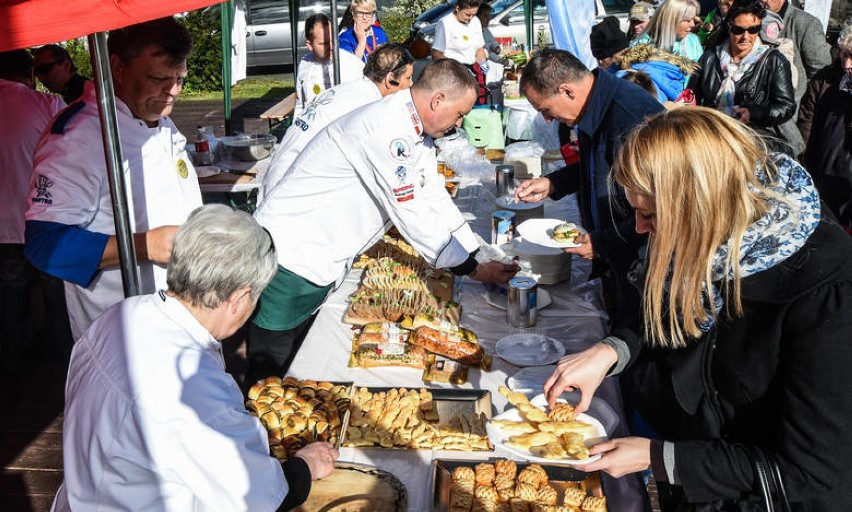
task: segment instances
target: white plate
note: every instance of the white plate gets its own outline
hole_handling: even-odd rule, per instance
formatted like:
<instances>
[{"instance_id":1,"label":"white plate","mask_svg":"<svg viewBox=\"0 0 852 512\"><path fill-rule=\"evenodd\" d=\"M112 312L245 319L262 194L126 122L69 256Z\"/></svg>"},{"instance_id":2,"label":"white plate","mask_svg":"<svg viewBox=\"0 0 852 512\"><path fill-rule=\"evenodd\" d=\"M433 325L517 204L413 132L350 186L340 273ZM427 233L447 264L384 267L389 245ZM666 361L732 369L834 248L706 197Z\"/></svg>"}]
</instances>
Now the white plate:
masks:
<instances>
[{"instance_id":1,"label":"white plate","mask_svg":"<svg viewBox=\"0 0 852 512\"><path fill-rule=\"evenodd\" d=\"M527 449L505 445L508 438L519 434L515 432L507 432L495 426L489 421L486 425L486 430L492 443L529 461L550 464L566 464L576 466L585 465L600 459L600 455L594 455L585 460L567 459L553 459L536 457ZM601 422L585 413L578 414L576 419L592 425L598 435L585 438L586 445L591 446L607 439L607 433ZM494 420L524 421L519 411L513 408L492 418ZM547 406L544 395L539 395L531 400L532 404L543 409ZM562 398L559 402L566 402Z\"/></svg>"},{"instance_id":2,"label":"white plate","mask_svg":"<svg viewBox=\"0 0 852 512\"><path fill-rule=\"evenodd\" d=\"M490 305L503 310L507 309L508 303L507 290L500 286L496 286L487 289L483 296L486 302ZM543 309L549 306L553 302L550 295L545 289L537 289L537 309Z\"/></svg>"},{"instance_id":3,"label":"white plate","mask_svg":"<svg viewBox=\"0 0 852 512\"><path fill-rule=\"evenodd\" d=\"M507 385L512 391L529 392L542 392L545 381L552 375L556 368L556 365L545 365L543 366L536 366L523 368L511 376L507 378Z\"/></svg>"},{"instance_id":4,"label":"white plate","mask_svg":"<svg viewBox=\"0 0 852 512\"><path fill-rule=\"evenodd\" d=\"M195 168L198 178L204 178L216 175L222 172L217 167L213 166L196 166Z\"/></svg>"},{"instance_id":5,"label":"white plate","mask_svg":"<svg viewBox=\"0 0 852 512\"><path fill-rule=\"evenodd\" d=\"M579 244L571 242L559 241L552 238L552 231L557 225L567 222L559 219L529 219L517 226L517 232L526 240L533 243L547 247L558 248L564 248L579 247L583 244ZM581 233L586 233L583 228L577 226Z\"/></svg>"},{"instance_id":6,"label":"white plate","mask_svg":"<svg viewBox=\"0 0 852 512\"><path fill-rule=\"evenodd\" d=\"M496 352L500 357L508 362L517 366L538 366L551 364L557 362L565 353L565 346L560 342L547 337L539 333L518 333L506 336L498 341L496 345Z\"/></svg>"}]
</instances>

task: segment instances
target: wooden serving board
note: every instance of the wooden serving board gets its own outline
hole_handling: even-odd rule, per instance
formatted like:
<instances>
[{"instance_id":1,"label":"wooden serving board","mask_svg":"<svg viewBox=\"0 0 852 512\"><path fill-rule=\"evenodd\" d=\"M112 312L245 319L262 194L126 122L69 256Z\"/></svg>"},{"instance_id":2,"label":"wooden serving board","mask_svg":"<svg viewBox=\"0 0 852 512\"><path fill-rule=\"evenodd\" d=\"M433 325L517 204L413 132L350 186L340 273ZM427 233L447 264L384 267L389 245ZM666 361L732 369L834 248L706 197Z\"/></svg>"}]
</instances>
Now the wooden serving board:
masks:
<instances>
[{"instance_id":1,"label":"wooden serving board","mask_svg":"<svg viewBox=\"0 0 852 512\"><path fill-rule=\"evenodd\" d=\"M352 463L336 463L334 472L327 478L313 482L310 494L306 502L293 510L297 512L338 512L403 511L407 510L407 492L403 484L392 474L374 467Z\"/></svg>"}]
</instances>

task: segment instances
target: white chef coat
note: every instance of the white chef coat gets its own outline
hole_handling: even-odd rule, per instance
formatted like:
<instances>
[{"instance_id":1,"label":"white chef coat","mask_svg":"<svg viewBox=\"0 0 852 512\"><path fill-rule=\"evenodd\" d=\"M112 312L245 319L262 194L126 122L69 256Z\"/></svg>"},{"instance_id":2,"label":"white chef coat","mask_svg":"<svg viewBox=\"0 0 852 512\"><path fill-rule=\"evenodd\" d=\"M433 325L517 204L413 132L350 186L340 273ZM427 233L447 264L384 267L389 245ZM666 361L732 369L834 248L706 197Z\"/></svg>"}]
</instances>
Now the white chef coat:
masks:
<instances>
[{"instance_id":1,"label":"white chef coat","mask_svg":"<svg viewBox=\"0 0 852 512\"><path fill-rule=\"evenodd\" d=\"M431 201L424 187L435 190L426 178L435 168L434 145L424 132L409 90L404 90L361 108L332 123L315 137L294 162L290 172L273 188L255 213L255 218L271 233L276 245L280 265L313 283L322 286L340 282L348 270L353 257L369 247L385 233L389 220L429 263L439 268L455 267L467 260L470 251L455 237L436 208L456 208L452 203ZM462 231L471 229L463 221L455 230Z\"/></svg>"},{"instance_id":2,"label":"white chef coat","mask_svg":"<svg viewBox=\"0 0 852 512\"><path fill-rule=\"evenodd\" d=\"M473 65L476 61L476 53L479 48L483 48L485 44L481 24L478 18L474 16L467 25L460 22L452 11L442 18L437 24L435 34L434 49L442 52L446 58L450 58L467 65Z\"/></svg>"},{"instance_id":3,"label":"white chef coat","mask_svg":"<svg viewBox=\"0 0 852 512\"><path fill-rule=\"evenodd\" d=\"M108 309L74 346L68 374L63 435L64 489L57 494L55 510L108 510L149 511L275 511L289 490L280 463L270 456L267 433L256 417L246 412L241 391L226 369L221 346L177 299L158 293L129 298Z\"/></svg>"},{"instance_id":4,"label":"white chef coat","mask_svg":"<svg viewBox=\"0 0 852 512\"><path fill-rule=\"evenodd\" d=\"M0 187L0 244L24 244L24 227L33 161L33 153L40 137L54 115L65 106L64 101L58 96L38 92L19 82L0 79L0 110L2 117L0 124L0 174L3 183Z\"/></svg>"},{"instance_id":5,"label":"white chef coat","mask_svg":"<svg viewBox=\"0 0 852 512\"><path fill-rule=\"evenodd\" d=\"M94 87L89 84L81 100L85 106L68 121L62 134L46 132L36 148L32 185L26 220L46 221L79 227L92 232L115 235L115 227ZM168 117L161 119L157 127L149 128L144 121L134 118L124 102L116 98L117 118L123 156L132 232L144 232L160 226L182 224L191 212L202 205L197 176L185 149L186 139ZM88 287L65 282L66 298L73 336L76 340L104 310L124 298L119 267L99 271ZM166 268L148 261L139 262L140 292L147 293L166 287Z\"/></svg>"},{"instance_id":6,"label":"white chef coat","mask_svg":"<svg viewBox=\"0 0 852 512\"><path fill-rule=\"evenodd\" d=\"M316 96L293 122L272 157L262 185L264 192L272 189L282 177L302 150L315 135L333 121L363 105L380 100L382 96L376 84L363 76L362 79L340 84Z\"/></svg>"},{"instance_id":7,"label":"white chef coat","mask_svg":"<svg viewBox=\"0 0 852 512\"><path fill-rule=\"evenodd\" d=\"M307 107L314 98L322 92L334 86L333 76L333 64L332 60L322 63L318 62L314 54L309 52L300 61L298 66L295 91L296 95L296 104L294 110L294 118L299 117L303 109ZM352 54L345 51L340 51L340 84L363 78L363 71L364 63Z\"/></svg>"}]
</instances>

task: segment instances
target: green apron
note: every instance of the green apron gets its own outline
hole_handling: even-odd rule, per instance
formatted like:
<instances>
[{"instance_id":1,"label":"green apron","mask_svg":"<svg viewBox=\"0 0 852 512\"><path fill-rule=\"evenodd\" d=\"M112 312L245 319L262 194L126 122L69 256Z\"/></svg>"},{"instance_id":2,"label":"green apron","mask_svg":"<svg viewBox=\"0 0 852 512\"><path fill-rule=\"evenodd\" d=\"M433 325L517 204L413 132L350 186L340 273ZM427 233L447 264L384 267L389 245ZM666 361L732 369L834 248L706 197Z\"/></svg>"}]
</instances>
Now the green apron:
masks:
<instances>
[{"instance_id":1,"label":"green apron","mask_svg":"<svg viewBox=\"0 0 852 512\"><path fill-rule=\"evenodd\" d=\"M255 325L264 329L278 331L293 329L307 319L320 307L334 285L318 286L279 265L276 274L261 296L252 320Z\"/></svg>"}]
</instances>

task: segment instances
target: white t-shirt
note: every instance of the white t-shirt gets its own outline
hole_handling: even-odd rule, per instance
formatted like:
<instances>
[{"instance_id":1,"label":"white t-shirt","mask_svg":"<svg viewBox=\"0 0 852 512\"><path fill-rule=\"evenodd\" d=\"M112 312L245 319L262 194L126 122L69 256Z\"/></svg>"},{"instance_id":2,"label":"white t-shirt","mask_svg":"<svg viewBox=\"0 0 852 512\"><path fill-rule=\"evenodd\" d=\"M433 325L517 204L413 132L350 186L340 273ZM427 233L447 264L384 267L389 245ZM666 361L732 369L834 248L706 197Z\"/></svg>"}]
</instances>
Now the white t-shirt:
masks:
<instances>
[{"instance_id":1,"label":"white t-shirt","mask_svg":"<svg viewBox=\"0 0 852 512\"><path fill-rule=\"evenodd\" d=\"M296 158L313 137L331 122L354 110L359 107L378 100L382 97L377 87L370 79L363 78L340 84L316 96L293 122L278 147L270 163L262 184L264 194L275 186L290 167Z\"/></svg>"},{"instance_id":2,"label":"white t-shirt","mask_svg":"<svg viewBox=\"0 0 852 512\"><path fill-rule=\"evenodd\" d=\"M86 105L64 125L64 133L45 133L36 149L27 220L46 221L80 227L88 231L112 235L116 232L94 87L88 85L81 101ZM116 98L117 116L124 164L132 231L136 233L167 225L181 225L192 211L202 204L196 173L185 150L186 139L169 118L163 118L157 127L150 128L142 120L134 118L124 102ZM87 288L65 282L66 298L73 337L77 339L98 315L124 298L120 269L116 267L99 271ZM166 267L142 260L139 264L140 293L149 293L166 287Z\"/></svg>"},{"instance_id":3,"label":"white t-shirt","mask_svg":"<svg viewBox=\"0 0 852 512\"><path fill-rule=\"evenodd\" d=\"M474 16L466 26L458 20L453 11L442 18L437 24L433 49L442 52L446 58L450 58L467 65L473 65L476 61L476 53L479 48L483 48L485 44L480 21Z\"/></svg>"},{"instance_id":4,"label":"white t-shirt","mask_svg":"<svg viewBox=\"0 0 852 512\"><path fill-rule=\"evenodd\" d=\"M0 189L0 244L24 244L25 215L30 188L30 184L33 162L33 155L37 142L55 114L66 106L60 97L38 92L21 83L0 79L0 110L2 117L0 124L0 175L2 182Z\"/></svg>"},{"instance_id":5,"label":"white t-shirt","mask_svg":"<svg viewBox=\"0 0 852 512\"><path fill-rule=\"evenodd\" d=\"M63 435L64 485L56 497L55 511L75 510L216 511L275 511L289 491L280 463L269 455L268 436L258 419L246 411L240 389L226 370L221 346L179 301L162 293L129 298L107 310L74 346L68 374Z\"/></svg>"},{"instance_id":6,"label":"white t-shirt","mask_svg":"<svg viewBox=\"0 0 852 512\"><path fill-rule=\"evenodd\" d=\"M294 111L294 118L300 116L303 109L320 93L334 86L333 76L333 64L331 60L324 63L319 63L313 53L308 53L299 61L296 80L296 103ZM340 84L363 78L363 71L364 63L352 54L345 51L340 51Z\"/></svg>"},{"instance_id":7,"label":"white t-shirt","mask_svg":"<svg viewBox=\"0 0 852 512\"><path fill-rule=\"evenodd\" d=\"M278 251L279 264L311 282L322 286L341 281L350 267L353 257L369 247L383 235L391 222L429 263L439 268L453 267L465 262L471 250L457 233L471 233L452 201L431 201L439 183L432 140L425 135L409 90L404 90L360 108L331 124L315 136L294 162L290 170L268 194L254 215L258 222L270 231L277 247L288 248ZM454 209L459 224L450 227L449 217L439 209Z\"/></svg>"}]
</instances>

